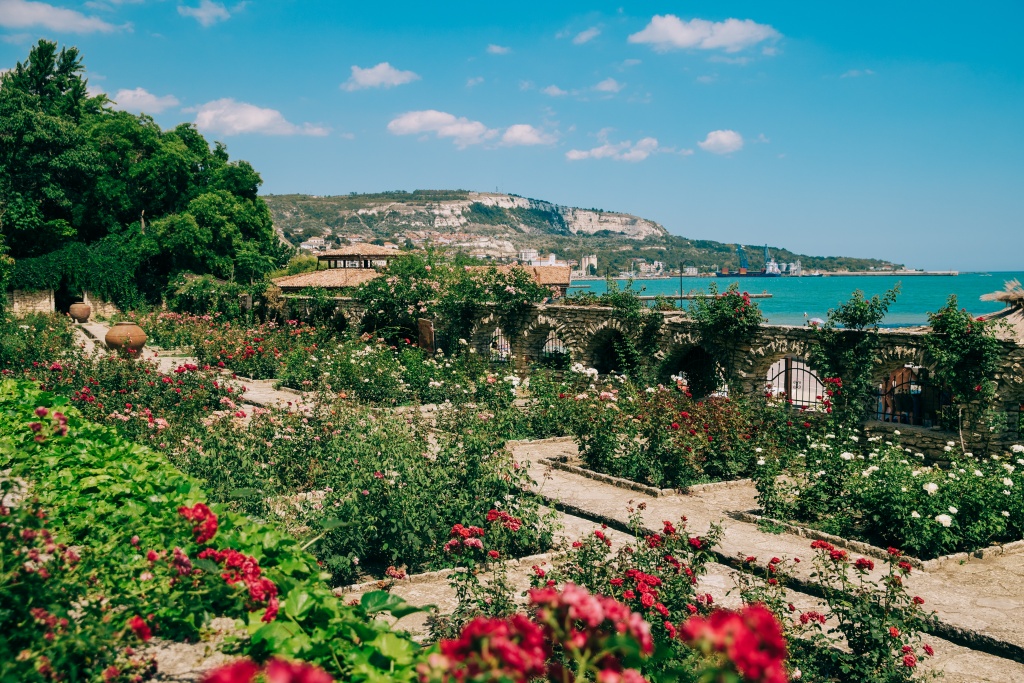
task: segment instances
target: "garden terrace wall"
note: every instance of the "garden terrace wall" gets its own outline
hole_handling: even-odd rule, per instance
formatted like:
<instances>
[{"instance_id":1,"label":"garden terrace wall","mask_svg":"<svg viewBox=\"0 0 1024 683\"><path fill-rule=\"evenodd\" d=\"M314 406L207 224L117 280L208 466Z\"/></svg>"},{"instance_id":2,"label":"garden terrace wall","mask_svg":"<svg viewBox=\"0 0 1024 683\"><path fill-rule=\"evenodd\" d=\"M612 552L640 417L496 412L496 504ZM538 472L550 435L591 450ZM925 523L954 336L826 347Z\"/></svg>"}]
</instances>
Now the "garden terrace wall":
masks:
<instances>
[{"instance_id":1,"label":"garden terrace wall","mask_svg":"<svg viewBox=\"0 0 1024 683\"><path fill-rule=\"evenodd\" d=\"M476 324L469 342L480 354L489 354L496 330L500 329L509 344L512 356L511 363L520 371L541 357L546 339L552 331L569 351L574 361L592 366L601 349L615 333L627 333L613 308L552 304L534 306L527 320L519 322L516 330L503 329L503 312L494 308ZM768 372L774 363L787 357L807 359L810 349L816 342L816 332L808 327L763 325L751 343L742 347L730 358L715 360L721 365L728 364L734 380L733 394L755 394L763 390ZM1011 341L1001 341L1000 369L994 378L998 386L997 397L991 407L1006 417L990 436L994 445L1008 445L1020 439L1019 428L1020 407L1024 400L1024 347ZM892 330L881 330L872 380L876 385L881 383L894 371L908 364L929 368L923 341L927 327ZM661 360L678 351L700 347L698 330L683 312L670 312L665 314L657 358ZM922 430L920 436L912 436L920 443L919 450L938 458L951 433Z\"/></svg>"},{"instance_id":2,"label":"garden terrace wall","mask_svg":"<svg viewBox=\"0 0 1024 683\"><path fill-rule=\"evenodd\" d=\"M52 313L55 309L53 290L28 291L18 290L12 290L9 297L11 312L17 315L25 315L33 313Z\"/></svg>"}]
</instances>

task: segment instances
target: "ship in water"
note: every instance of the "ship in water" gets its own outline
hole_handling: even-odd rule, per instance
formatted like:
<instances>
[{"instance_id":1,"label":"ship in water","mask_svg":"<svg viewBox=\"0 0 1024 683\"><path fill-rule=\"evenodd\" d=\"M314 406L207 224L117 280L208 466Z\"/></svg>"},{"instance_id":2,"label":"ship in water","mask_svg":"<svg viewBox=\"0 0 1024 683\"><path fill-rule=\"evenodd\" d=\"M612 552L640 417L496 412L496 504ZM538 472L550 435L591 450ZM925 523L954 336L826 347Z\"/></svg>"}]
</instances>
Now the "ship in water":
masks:
<instances>
[{"instance_id":1,"label":"ship in water","mask_svg":"<svg viewBox=\"0 0 1024 683\"><path fill-rule=\"evenodd\" d=\"M737 250L740 265L738 272L730 272L727 266L723 266L723 268L715 274L719 277L782 277L782 270L777 262L771 257L767 244L764 248L764 259L765 265L763 269L759 271L750 271L748 261L744 249L742 245L738 245Z\"/></svg>"}]
</instances>

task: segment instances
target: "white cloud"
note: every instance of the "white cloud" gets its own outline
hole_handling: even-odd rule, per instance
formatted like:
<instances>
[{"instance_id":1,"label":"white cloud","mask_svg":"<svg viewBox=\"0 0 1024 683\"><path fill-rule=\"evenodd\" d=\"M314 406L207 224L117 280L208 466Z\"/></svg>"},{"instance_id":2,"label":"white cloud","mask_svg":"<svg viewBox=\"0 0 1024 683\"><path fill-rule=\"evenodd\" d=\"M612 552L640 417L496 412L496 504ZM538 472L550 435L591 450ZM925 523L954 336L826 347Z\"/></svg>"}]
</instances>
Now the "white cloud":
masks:
<instances>
[{"instance_id":1,"label":"white cloud","mask_svg":"<svg viewBox=\"0 0 1024 683\"><path fill-rule=\"evenodd\" d=\"M369 88L388 88L420 80L420 76L412 71L404 71L397 69L385 61L369 68L363 68L353 65L351 69L351 78L341 86L344 90L351 91Z\"/></svg>"},{"instance_id":2,"label":"white cloud","mask_svg":"<svg viewBox=\"0 0 1024 683\"><path fill-rule=\"evenodd\" d=\"M507 54L511 52L511 48L495 44L489 44L486 49L487 53L497 55L502 55Z\"/></svg>"},{"instance_id":3,"label":"white cloud","mask_svg":"<svg viewBox=\"0 0 1024 683\"><path fill-rule=\"evenodd\" d=\"M224 4L210 0L200 0L200 4L195 7L183 5L178 5L178 11L181 16L190 17L195 19L204 27L209 27L221 21L225 21L231 17L231 13Z\"/></svg>"},{"instance_id":4,"label":"white cloud","mask_svg":"<svg viewBox=\"0 0 1024 683\"><path fill-rule=\"evenodd\" d=\"M472 77L467 79L466 86L467 88L471 88L483 83L485 79L482 77Z\"/></svg>"},{"instance_id":5,"label":"white cloud","mask_svg":"<svg viewBox=\"0 0 1024 683\"><path fill-rule=\"evenodd\" d=\"M868 69L852 69L839 76L842 78L855 78L863 76L871 76L875 74L874 70Z\"/></svg>"},{"instance_id":6,"label":"white cloud","mask_svg":"<svg viewBox=\"0 0 1024 683\"><path fill-rule=\"evenodd\" d=\"M715 82L718 78L718 74L712 74L710 75L703 75L696 78L696 82L703 84L709 84Z\"/></svg>"},{"instance_id":7,"label":"white cloud","mask_svg":"<svg viewBox=\"0 0 1024 683\"><path fill-rule=\"evenodd\" d=\"M481 122L436 110L410 111L393 119L387 126L388 131L396 135L434 134L439 139L451 139L458 148L463 149L469 146L495 141L502 146L528 146L552 144L557 141L557 134L546 132L528 124L515 124L503 130L490 128Z\"/></svg>"},{"instance_id":8,"label":"white cloud","mask_svg":"<svg viewBox=\"0 0 1024 683\"><path fill-rule=\"evenodd\" d=\"M87 16L77 11L58 7L42 2L36 2L28 0L0 0L0 27L12 29L22 29L38 27L57 32L76 33L113 32L117 27L96 17Z\"/></svg>"},{"instance_id":9,"label":"white cloud","mask_svg":"<svg viewBox=\"0 0 1024 683\"><path fill-rule=\"evenodd\" d=\"M516 124L507 128L501 138L501 144L508 146L528 146L552 144L557 140L557 136L540 130L529 124Z\"/></svg>"},{"instance_id":10,"label":"white cloud","mask_svg":"<svg viewBox=\"0 0 1024 683\"><path fill-rule=\"evenodd\" d=\"M116 103L113 108L138 113L158 114L172 107L176 107L180 104L179 100L172 95L156 96L140 87L133 89L120 89L111 99Z\"/></svg>"},{"instance_id":11,"label":"white cloud","mask_svg":"<svg viewBox=\"0 0 1024 683\"><path fill-rule=\"evenodd\" d=\"M698 142L698 146L705 151L716 154L727 154L738 151L743 148L744 142L742 137L738 132L731 130L716 130L708 133L706 137L703 141Z\"/></svg>"},{"instance_id":12,"label":"white cloud","mask_svg":"<svg viewBox=\"0 0 1024 683\"><path fill-rule=\"evenodd\" d=\"M634 144L631 140L612 144L607 141L607 128L598 133L598 137L604 144L587 150L571 149L566 154L566 158L571 161L608 158L619 161L636 162L642 161L653 153L671 150L659 146L658 139L651 137L644 137Z\"/></svg>"},{"instance_id":13,"label":"white cloud","mask_svg":"<svg viewBox=\"0 0 1024 683\"><path fill-rule=\"evenodd\" d=\"M610 77L598 83L594 86L594 90L601 92L612 93L617 93L623 89L624 85L613 78Z\"/></svg>"},{"instance_id":14,"label":"white cloud","mask_svg":"<svg viewBox=\"0 0 1024 683\"><path fill-rule=\"evenodd\" d=\"M727 52L735 52L767 40L776 40L782 35L769 25L759 24L751 20L740 20L733 18L720 22L716 22L700 19L685 21L674 15L655 15L643 30L629 36L628 41L632 43L649 44L657 51L667 51L673 49L684 49L723 50Z\"/></svg>"},{"instance_id":15,"label":"white cloud","mask_svg":"<svg viewBox=\"0 0 1024 683\"><path fill-rule=\"evenodd\" d=\"M397 117L388 123L387 130L396 135L422 134L433 133L439 138L450 138L461 149L470 145L479 144L497 136L499 131L489 128L479 121L472 121L464 117L457 117L449 113L436 110L410 111Z\"/></svg>"},{"instance_id":16,"label":"white cloud","mask_svg":"<svg viewBox=\"0 0 1024 683\"><path fill-rule=\"evenodd\" d=\"M247 134L280 135L300 135L323 136L328 135L329 129L304 122L301 126L288 122L279 111L242 102L238 102L230 98L225 98L206 103L196 109L197 114L195 122L200 130L227 135Z\"/></svg>"},{"instance_id":17,"label":"white cloud","mask_svg":"<svg viewBox=\"0 0 1024 683\"><path fill-rule=\"evenodd\" d=\"M760 133L756 139L755 142L759 143L766 144L770 143L770 139L764 134Z\"/></svg>"},{"instance_id":18,"label":"white cloud","mask_svg":"<svg viewBox=\"0 0 1024 683\"><path fill-rule=\"evenodd\" d=\"M554 97L558 97L567 95L568 91L562 89L555 85L549 85L541 90L541 92L550 96Z\"/></svg>"},{"instance_id":19,"label":"white cloud","mask_svg":"<svg viewBox=\"0 0 1024 683\"><path fill-rule=\"evenodd\" d=\"M601 29L597 27L591 27L577 34L572 40L573 44L580 45L586 43L600 35Z\"/></svg>"},{"instance_id":20,"label":"white cloud","mask_svg":"<svg viewBox=\"0 0 1024 683\"><path fill-rule=\"evenodd\" d=\"M531 81L527 80L520 80L518 85L520 91L528 91L533 89L534 85Z\"/></svg>"}]
</instances>

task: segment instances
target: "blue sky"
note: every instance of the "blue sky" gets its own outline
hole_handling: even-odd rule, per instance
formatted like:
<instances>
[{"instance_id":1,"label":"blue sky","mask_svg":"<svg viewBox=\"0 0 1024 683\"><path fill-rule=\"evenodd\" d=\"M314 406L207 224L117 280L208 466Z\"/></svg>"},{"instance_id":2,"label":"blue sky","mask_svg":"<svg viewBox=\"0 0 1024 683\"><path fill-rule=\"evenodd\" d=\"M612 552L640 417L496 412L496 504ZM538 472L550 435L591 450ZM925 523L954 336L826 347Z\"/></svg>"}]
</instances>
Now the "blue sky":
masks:
<instances>
[{"instance_id":1,"label":"blue sky","mask_svg":"<svg viewBox=\"0 0 1024 683\"><path fill-rule=\"evenodd\" d=\"M164 127L190 121L262 172L265 192L327 194L427 187L510 192L569 205L631 212L659 222L686 237L778 245L809 254L885 257L916 267L999 270L1024 268L1024 2L971 3L673 2L603 3L359 2L168 0L99 0L87 2L0 0L0 68L13 66L40 36L82 49L92 85L129 110L149 112Z\"/></svg>"}]
</instances>

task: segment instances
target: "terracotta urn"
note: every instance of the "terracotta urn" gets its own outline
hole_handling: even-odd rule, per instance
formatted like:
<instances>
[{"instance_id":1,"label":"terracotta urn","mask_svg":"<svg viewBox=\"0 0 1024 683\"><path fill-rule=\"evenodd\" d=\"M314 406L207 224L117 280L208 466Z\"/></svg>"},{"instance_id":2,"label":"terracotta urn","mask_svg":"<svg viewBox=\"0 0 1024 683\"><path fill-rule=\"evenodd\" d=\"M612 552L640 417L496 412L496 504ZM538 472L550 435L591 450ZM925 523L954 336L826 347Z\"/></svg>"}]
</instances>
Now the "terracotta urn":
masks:
<instances>
[{"instance_id":1,"label":"terracotta urn","mask_svg":"<svg viewBox=\"0 0 1024 683\"><path fill-rule=\"evenodd\" d=\"M147 336L141 327L132 322L125 321L114 324L105 335L105 343L110 350L119 351L127 351L137 355L144 346L147 340Z\"/></svg>"},{"instance_id":2,"label":"terracotta urn","mask_svg":"<svg viewBox=\"0 0 1024 683\"><path fill-rule=\"evenodd\" d=\"M75 322L82 323L87 322L91 314L91 308L89 305L82 302L78 302L71 305L69 309L69 315Z\"/></svg>"}]
</instances>

